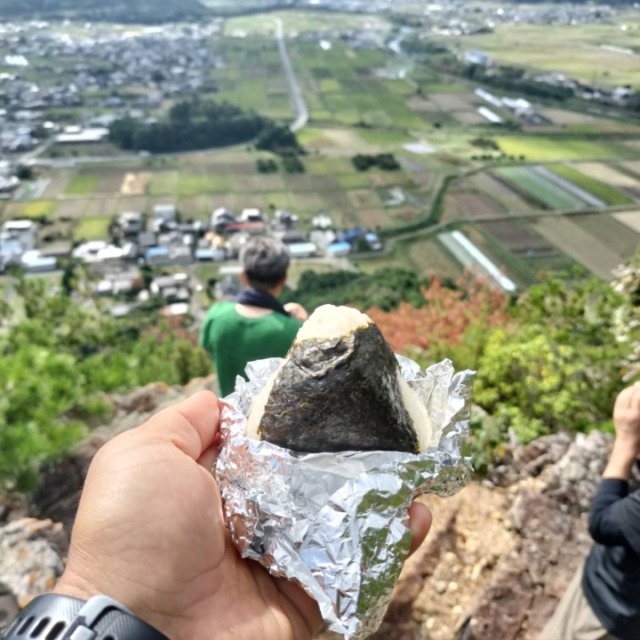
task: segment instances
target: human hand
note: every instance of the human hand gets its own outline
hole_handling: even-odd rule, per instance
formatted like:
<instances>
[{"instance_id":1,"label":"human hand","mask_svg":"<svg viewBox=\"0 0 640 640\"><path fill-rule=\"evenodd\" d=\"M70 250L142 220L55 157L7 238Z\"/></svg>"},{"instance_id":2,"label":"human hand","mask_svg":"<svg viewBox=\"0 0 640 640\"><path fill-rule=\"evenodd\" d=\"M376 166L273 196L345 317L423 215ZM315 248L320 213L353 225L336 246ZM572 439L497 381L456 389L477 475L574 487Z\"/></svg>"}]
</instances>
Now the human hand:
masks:
<instances>
[{"instance_id":1,"label":"human hand","mask_svg":"<svg viewBox=\"0 0 640 640\"><path fill-rule=\"evenodd\" d=\"M308 319L309 315L305 308L300 304L295 302L291 302L284 305L285 310L290 314L290 316L302 322L306 321Z\"/></svg>"},{"instance_id":2,"label":"human hand","mask_svg":"<svg viewBox=\"0 0 640 640\"><path fill-rule=\"evenodd\" d=\"M172 640L252 638L259 640L302 640L313 637L322 624L316 603L293 583L272 578L261 565L239 557L225 528L219 491L210 471L218 445L219 409L217 398L209 392L202 392L155 415L141 427L119 435L101 448L90 466L73 531L67 566L55 592L85 599L101 593L116 599ZM412 551L424 540L432 519L425 506L415 502L411 507L409 525L413 535Z\"/></svg>"},{"instance_id":3,"label":"human hand","mask_svg":"<svg viewBox=\"0 0 640 640\"><path fill-rule=\"evenodd\" d=\"M616 439L624 443L629 450L633 453L634 458L640 453L640 381L636 383L622 390L617 397L614 405L613 414L613 421L616 433Z\"/></svg>"}]
</instances>

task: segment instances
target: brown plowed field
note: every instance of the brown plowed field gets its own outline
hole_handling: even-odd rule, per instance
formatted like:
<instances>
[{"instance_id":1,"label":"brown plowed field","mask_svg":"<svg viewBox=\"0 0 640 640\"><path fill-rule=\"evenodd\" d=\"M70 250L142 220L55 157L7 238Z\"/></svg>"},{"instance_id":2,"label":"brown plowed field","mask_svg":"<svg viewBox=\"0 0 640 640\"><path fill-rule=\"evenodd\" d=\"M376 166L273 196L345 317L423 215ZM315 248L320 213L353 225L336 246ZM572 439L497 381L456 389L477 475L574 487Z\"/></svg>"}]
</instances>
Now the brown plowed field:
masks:
<instances>
[{"instance_id":1,"label":"brown plowed field","mask_svg":"<svg viewBox=\"0 0 640 640\"><path fill-rule=\"evenodd\" d=\"M363 227L372 229L378 226L388 226L389 222L389 212L379 209L366 209L358 212L358 216Z\"/></svg>"},{"instance_id":2,"label":"brown plowed field","mask_svg":"<svg viewBox=\"0 0 640 640\"><path fill-rule=\"evenodd\" d=\"M297 208L303 211L312 212L316 212L326 207L327 203L323 197L326 194L311 192L291 192L292 207L295 209Z\"/></svg>"},{"instance_id":3,"label":"brown plowed field","mask_svg":"<svg viewBox=\"0 0 640 640\"><path fill-rule=\"evenodd\" d=\"M138 196L136 197L123 197L118 200L117 212L120 213L129 211L140 212L144 212L147 207L147 198L143 196Z\"/></svg>"},{"instance_id":4,"label":"brown plowed field","mask_svg":"<svg viewBox=\"0 0 640 640\"><path fill-rule=\"evenodd\" d=\"M56 218L61 218L65 217L72 218L77 218L82 216L87 208L89 201L81 199L73 199L71 200L65 200L61 201L56 210Z\"/></svg>"},{"instance_id":5,"label":"brown plowed field","mask_svg":"<svg viewBox=\"0 0 640 640\"><path fill-rule=\"evenodd\" d=\"M440 109L446 112L467 111L471 110L473 106L473 102L476 97L472 94L466 94L437 94L430 96L430 100L436 104Z\"/></svg>"},{"instance_id":6,"label":"brown plowed field","mask_svg":"<svg viewBox=\"0 0 640 640\"><path fill-rule=\"evenodd\" d=\"M346 193L353 207L358 209L371 207L372 208L379 207L381 203L378 195L375 191L367 190L354 190Z\"/></svg>"},{"instance_id":7,"label":"brown plowed field","mask_svg":"<svg viewBox=\"0 0 640 640\"><path fill-rule=\"evenodd\" d=\"M49 183L41 196L46 199L52 198L56 198L65 192L66 187L70 178L70 173L58 173L53 175L52 175Z\"/></svg>"},{"instance_id":8,"label":"brown plowed field","mask_svg":"<svg viewBox=\"0 0 640 640\"><path fill-rule=\"evenodd\" d=\"M535 220L530 223L534 230L577 262L583 265L595 275L610 281L612 270L622 262L621 256L605 243L591 235L577 223L565 217L558 216L556 217L546 217Z\"/></svg>"},{"instance_id":9,"label":"brown plowed field","mask_svg":"<svg viewBox=\"0 0 640 640\"><path fill-rule=\"evenodd\" d=\"M209 217L210 214L214 207L214 200L211 196L205 195L199 195L201 196L196 196L181 198L178 203L178 209L183 216L203 220ZM217 198L216 200L216 207L217 205Z\"/></svg>"},{"instance_id":10,"label":"brown plowed field","mask_svg":"<svg viewBox=\"0 0 640 640\"><path fill-rule=\"evenodd\" d=\"M485 195L472 192L452 192L446 195L444 203L444 219L463 219L473 220L496 216L504 213L504 209L499 203L495 202Z\"/></svg>"},{"instance_id":11,"label":"brown plowed field","mask_svg":"<svg viewBox=\"0 0 640 640\"><path fill-rule=\"evenodd\" d=\"M409 259L415 266L417 272L424 277L437 276L443 278L457 279L462 275L463 271L459 263L455 260L438 240L434 239L432 240L417 240L408 246Z\"/></svg>"},{"instance_id":12,"label":"brown plowed field","mask_svg":"<svg viewBox=\"0 0 640 640\"><path fill-rule=\"evenodd\" d=\"M573 218L583 229L610 247L620 256L622 260L625 260L633 255L640 242L640 235L612 216L607 214L590 214Z\"/></svg>"},{"instance_id":13,"label":"brown plowed field","mask_svg":"<svg viewBox=\"0 0 640 640\"><path fill-rule=\"evenodd\" d=\"M460 112L455 112L454 116L456 120L462 124L469 125L474 125L486 123L486 119L482 116L476 111L462 111Z\"/></svg>"},{"instance_id":14,"label":"brown plowed field","mask_svg":"<svg viewBox=\"0 0 640 640\"><path fill-rule=\"evenodd\" d=\"M522 198L514 191L493 176L487 173L480 173L473 176L469 181L476 188L480 191L489 194L493 200L503 205L506 211L516 213L526 213L532 211L532 206Z\"/></svg>"},{"instance_id":15,"label":"brown plowed field","mask_svg":"<svg viewBox=\"0 0 640 640\"><path fill-rule=\"evenodd\" d=\"M481 224L482 228L484 229L494 237L510 251L517 255L524 254L524 258L531 255L554 254L557 252L556 248L551 246L548 242L530 229L518 222L509 220L504 221L486 222Z\"/></svg>"},{"instance_id":16,"label":"brown plowed field","mask_svg":"<svg viewBox=\"0 0 640 640\"><path fill-rule=\"evenodd\" d=\"M88 203L85 209L84 215L95 217L102 217L114 214L118 208L118 200L115 198L94 198L86 202Z\"/></svg>"}]
</instances>

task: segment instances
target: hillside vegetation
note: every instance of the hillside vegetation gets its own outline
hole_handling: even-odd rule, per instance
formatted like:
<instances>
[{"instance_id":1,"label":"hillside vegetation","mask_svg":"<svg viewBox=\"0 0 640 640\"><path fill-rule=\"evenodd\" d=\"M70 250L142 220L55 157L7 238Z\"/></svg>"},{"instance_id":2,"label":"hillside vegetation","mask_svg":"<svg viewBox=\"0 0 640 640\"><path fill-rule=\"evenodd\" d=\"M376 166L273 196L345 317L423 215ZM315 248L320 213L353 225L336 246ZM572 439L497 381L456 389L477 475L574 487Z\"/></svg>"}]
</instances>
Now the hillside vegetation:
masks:
<instances>
[{"instance_id":1,"label":"hillside vegetation","mask_svg":"<svg viewBox=\"0 0 640 640\"><path fill-rule=\"evenodd\" d=\"M44 18L48 19L69 18L98 21L114 21L128 23L158 23L196 18L204 15L208 10L197 0L138 0L131 2L120 0L105 3L100 0L0 0L0 19L11 19L22 18L31 19Z\"/></svg>"},{"instance_id":2,"label":"hillside vegetation","mask_svg":"<svg viewBox=\"0 0 640 640\"><path fill-rule=\"evenodd\" d=\"M514 300L476 280L464 280L444 286L440 280L421 281L403 270L385 269L371 275L346 273L302 274L300 296L311 309L322 303L354 304L370 313L396 352L405 353L425 366L449 357L457 369L477 370L474 398L476 404L470 453L479 472L488 471L500 460L506 442L514 437L524 444L538 437L565 430L587 432L594 429L609 429L613 398L628 380L638 376L640 356L636 265L629 266L614 286L595 278L577 281L548 279ZM125 391L152 381L181 384L210 372L209 358L196 345L195 333L154 320L158 315L144 312L128 321L110 319L84 292L91 288L76 275L76 281L56 293L47 293L44 281L17 280L17 303L0 309L4 330L0 335L0 393L0 486L21 490L34 486L39 467L70 449L90 426L109 420L110 405L105 393ZM15 323L15 309L19 307L22 321Z\"/></svg>"}]
</instances>

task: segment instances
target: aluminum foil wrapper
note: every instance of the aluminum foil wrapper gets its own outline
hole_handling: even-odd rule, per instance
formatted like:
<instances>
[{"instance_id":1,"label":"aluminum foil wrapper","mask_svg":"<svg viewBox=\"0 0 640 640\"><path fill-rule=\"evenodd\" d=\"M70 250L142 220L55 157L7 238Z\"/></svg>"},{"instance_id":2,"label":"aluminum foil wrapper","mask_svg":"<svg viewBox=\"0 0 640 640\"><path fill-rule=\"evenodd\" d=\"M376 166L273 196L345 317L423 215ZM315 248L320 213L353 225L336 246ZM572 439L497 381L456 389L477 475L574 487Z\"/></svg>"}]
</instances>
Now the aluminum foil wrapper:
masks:
<instances>
[{"instance_id":1,"label":"aluminum foil wrapper","mask_svg":"<svg viewBox=\"0 0 640 640\"><path fill-rule=\"evenodd\" d=\"M277 358L251 362L246 369L249 381L238 377L235 392L224 399L221 428L222 438L221 450L214 470L223 500L225 516L234 543L243 557L259 561L273 575L297 582L317 603L330 630L348 639L359 640L372 634L381 623L410 546L411 536L406 524L408 507L415 496L427 492L445 496L462 488L470 476L471 462L461 454L461 443L468 433L473 375L472 371L455 372L451 361L445 360L423 370L413 361L397 355L404 377L426 405L440 444L420 455L386 451L303 454L245 437L246 416L252 401L283 361Z\"/></svg>"}]
</instances>

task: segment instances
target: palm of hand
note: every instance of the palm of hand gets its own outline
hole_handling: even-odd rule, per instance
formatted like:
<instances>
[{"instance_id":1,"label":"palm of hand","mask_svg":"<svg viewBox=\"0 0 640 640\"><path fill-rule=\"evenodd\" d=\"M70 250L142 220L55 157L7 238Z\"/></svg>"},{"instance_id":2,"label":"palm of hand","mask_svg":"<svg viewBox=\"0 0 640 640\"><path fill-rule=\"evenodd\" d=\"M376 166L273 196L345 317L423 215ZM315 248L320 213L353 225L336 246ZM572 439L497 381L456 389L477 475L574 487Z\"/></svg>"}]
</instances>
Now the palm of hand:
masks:
<instances>
[{"instance_id":1,"label":"palm of hand","mask_svg":"<svg viewBox=\"0 0 640 640\"><path fill-rule=\"evenodd\" d=\"M261 638L284 640L313 637L312 629L320 622L316 605L298 588L288 582L273 580L260 565L240 559L223 524L220 495L209 471L173 444L159 439L152 443L131 432L113 441L98 454L91 469L81 503L80 515L76 523L68 567L69 582L75 575L97 575L81 596L103 593L118 599L173 640L204 638L208 637ZM62 580L63 590L69 594L69 585L64 584ZM74 562L84 565L77 571Z\"/></svg>"}]
</instances>

